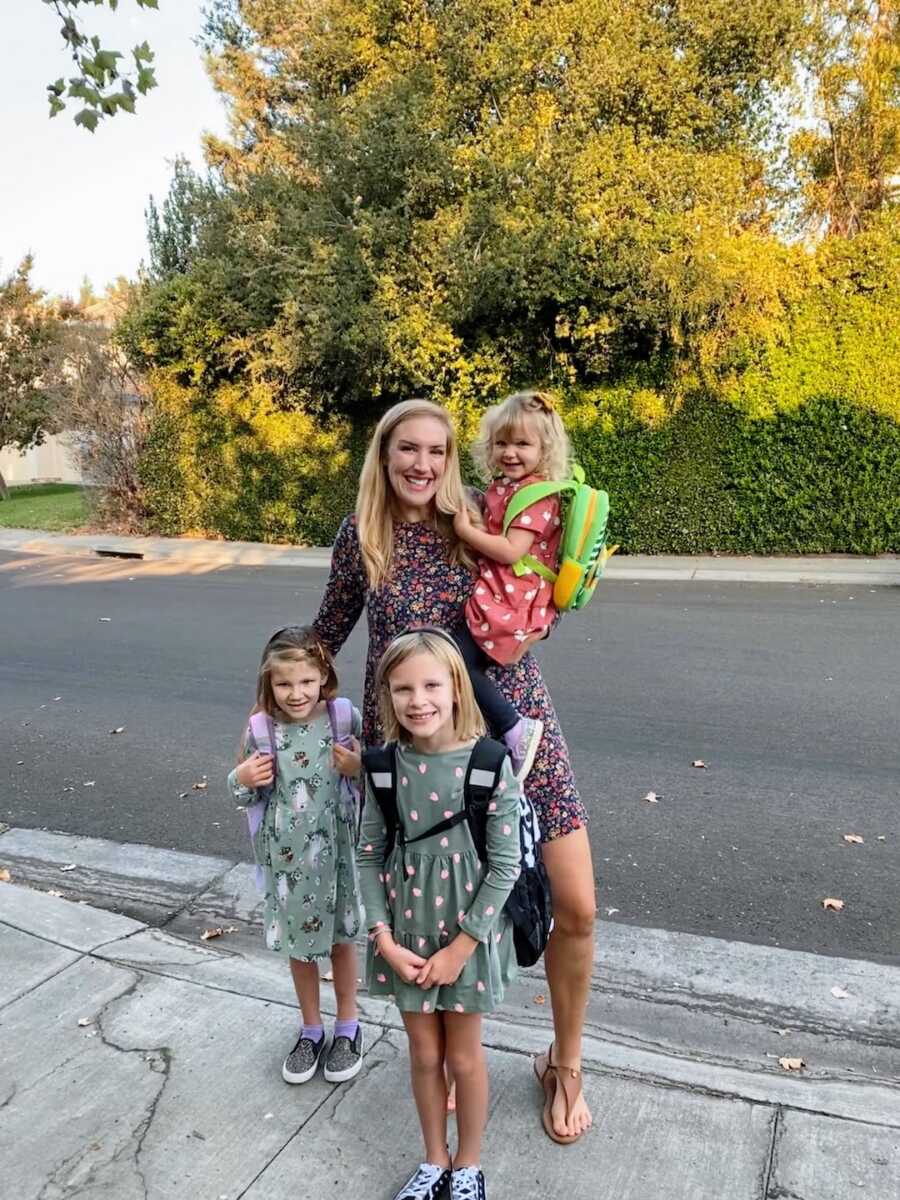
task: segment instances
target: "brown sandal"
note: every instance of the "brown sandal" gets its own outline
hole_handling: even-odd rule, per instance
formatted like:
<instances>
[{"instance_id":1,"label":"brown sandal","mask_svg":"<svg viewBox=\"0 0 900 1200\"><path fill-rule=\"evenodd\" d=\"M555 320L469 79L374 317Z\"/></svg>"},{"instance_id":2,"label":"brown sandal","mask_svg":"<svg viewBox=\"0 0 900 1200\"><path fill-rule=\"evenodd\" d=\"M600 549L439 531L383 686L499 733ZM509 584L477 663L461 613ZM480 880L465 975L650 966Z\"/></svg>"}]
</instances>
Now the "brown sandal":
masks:
<instances>
[{"instance_id":1,"label":"brown sandal","mask_svg":"<svg viewBox=\"0 0 900 1200\"><path fill-rule=\"evenodd\" d=\"M565 1119L569 1121L574 1104L582 1090L581 1071L571 1068L560 1067L552 1063L553 1044L547 1051L547 1064L543 1072L538 1071L537 1059L534 1064L535 1075L544 1092L545 1099L542 1115L543 1126L548 1136L555 1142L562 1145L570 1145L582 1137L583 1133L568 1135L558 1135L553 1127L552 1116L552 1107L558 1090L561 1086L565 1100Z\"/></svg>"}]
</instances>

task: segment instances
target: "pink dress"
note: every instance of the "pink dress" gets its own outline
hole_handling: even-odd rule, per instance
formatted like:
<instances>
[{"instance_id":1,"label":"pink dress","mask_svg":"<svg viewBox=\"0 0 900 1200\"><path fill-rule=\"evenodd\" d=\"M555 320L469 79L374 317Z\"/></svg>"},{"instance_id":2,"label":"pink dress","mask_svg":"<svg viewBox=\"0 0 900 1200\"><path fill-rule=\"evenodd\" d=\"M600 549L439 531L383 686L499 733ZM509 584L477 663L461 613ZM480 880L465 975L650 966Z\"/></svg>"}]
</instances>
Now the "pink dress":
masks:
<instances>
[{"instance_id":1,"label":"pink dress","mask_svg":"<svg viewBox=\"0 0 900 1200\"><path fill-rule=\"evenodd\" d=\"M465 619L475 641L494 662L505 665L515 661L521 650L521 643L534 633L543 633L551 624L555 616L551 584L535 573L517 576L511 566L479 557L479 578L465 608ZM560 507L558 497L554 496L527 507L511 524L509 529L522 529L536 534L529 553L553 570L557 569L557 555L561 534ZM485 494L483 514L486 532L502 536L504 514L510 499L521 487L541 480L533 474L514 483L503 477L491 483Z\"/></svg>"}]
</instances>

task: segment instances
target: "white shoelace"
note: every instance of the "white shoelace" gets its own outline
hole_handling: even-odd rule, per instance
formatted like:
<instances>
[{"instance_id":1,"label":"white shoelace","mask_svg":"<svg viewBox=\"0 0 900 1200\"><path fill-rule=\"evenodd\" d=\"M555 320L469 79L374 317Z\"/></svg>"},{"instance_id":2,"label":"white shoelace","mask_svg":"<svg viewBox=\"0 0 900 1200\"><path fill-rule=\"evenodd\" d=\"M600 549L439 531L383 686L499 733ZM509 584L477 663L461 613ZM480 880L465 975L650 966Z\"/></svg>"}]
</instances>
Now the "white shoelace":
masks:
<instances>
[{"instance_id":1,"label":"white shoelace","mask_svg":"<svg viewBox=\"0 0 900 1200\"><path fill-rule=\"evenodd\" d=\"M446 1168L429 1163L422 1163L400 1193L400 1197L415 1197L424 1193L426 1189L430 1189L444 1172Z\"/></svg>"},{"instance_id":2,"label":"white shoelace","mask_svg":"<svg viewBox=\"0 0 900 1200\"><path fill-rule=\"evenodd\" d=\"M479 1178L480 1168L471 1166L453 1170L451 1177L451 1200L480 1200Z\"/></svg>"}]
</instances>

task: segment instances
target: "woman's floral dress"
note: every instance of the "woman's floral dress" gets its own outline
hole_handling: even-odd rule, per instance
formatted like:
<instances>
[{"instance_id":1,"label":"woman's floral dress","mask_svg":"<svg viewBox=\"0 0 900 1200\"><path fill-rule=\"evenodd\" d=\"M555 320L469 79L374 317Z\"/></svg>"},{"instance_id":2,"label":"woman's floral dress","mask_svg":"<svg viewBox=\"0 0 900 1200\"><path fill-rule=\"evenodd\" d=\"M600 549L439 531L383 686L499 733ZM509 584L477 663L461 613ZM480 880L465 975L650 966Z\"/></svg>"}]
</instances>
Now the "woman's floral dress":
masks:
<instances>
[{"instance_id":1,"label":"woman's floral dress","mask_svg":"<svg viewBox=\"0 0 900 1200\"><path fill-rule=\"evenodd\" d=\"M393 570L390 579L375 592L369 588L358 541L355 516L344 519L334 543L330 576L314 626L333 653L337 653L366 609L369 638L364 687L363 741L370 746L383 743L375 689L375 672L380 658L391 639L415 625L433 624L453 634L463 626L463 610L476 582L467 567L450 562L448 544L430 523L395 522ZM543 720L545 731L524 788L534 804L544 840L556 839L586 824L587 814L578 793L564 736L536 659L528 653L516 665L489 667L488 672L504 695L522 715Z\"/></svg>"},{"instance_id":2,"label":"woman's floral dress","mask_svg":"<svg viewBox=\"0 0 900 1200\"><path fill-rule=\"evenodd\" d=\"M451 943L461 929L478 942L457 981L425 990L398 977L368 943L367 976L369 995L392 996L402 1011L490 1012L502 1002L505 988L517 972L511 920L503 908L521 869L518 824L520 788L507 757L489 807L486 824L487 868L480 862L466 821L385 855L385 828L377 800L367 794L358 853L361 884L369 928L382 922L392 929L394 941L426 959ZM397 816L407 837L422 833L464 807L464 778L471 752L471 745L441 753L425 754L402 742L396 750Z\"/></svg>"},{"instance_id":3,"label":"woman's floral dress","mask_svg":"<svg viewBox=\"0 0 900 1200\"><path fill-rule=\"evenodd\" d=\"M257 838L258 860L263 867L265 883L264 928L268 949L303 962L330 957L333 944L355 941L363 920L355 850L356 812L346 812L339 789L340 777L332 763L333 733L327 711L307 722L274 722L277 761L276 782ZM238 784L236 767L228 776L228 786L237 804L244 806L256 800L257 792ZM360 736L360 715L353 709L353 734ZM254 753L249 738L245 738L242 758Z\"/></svg>"}]
</instances>

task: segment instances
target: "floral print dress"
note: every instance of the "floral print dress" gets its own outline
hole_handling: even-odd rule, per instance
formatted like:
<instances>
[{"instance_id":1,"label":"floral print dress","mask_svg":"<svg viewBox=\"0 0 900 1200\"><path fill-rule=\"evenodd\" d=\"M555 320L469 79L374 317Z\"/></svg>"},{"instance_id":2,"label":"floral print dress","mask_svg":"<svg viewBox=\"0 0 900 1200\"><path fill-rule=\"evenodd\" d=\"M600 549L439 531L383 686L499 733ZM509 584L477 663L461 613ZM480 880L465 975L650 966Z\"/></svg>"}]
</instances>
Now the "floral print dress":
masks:
<instances>
[{"instance_id":1,"label":"floral print dress","mask_svg":"<svg viewBox=\"0 0 900 1200\"><path fill-rule=\"evenodd\" d=\"M330 575L314 628L335 655L345 643L365 608L369 637L365 676L362 733L366 745L380 745L383 741L374 682L377 665L387 645L394 637L416 625L433 624L453 633L463 626L463 609L476 584L467 567L450 562L448 543L430 523L394 522L393 570L387 582L375 591L369 588L358 540L355 518L351 515L344 519L334 543ZM544 733L525 787L537 813L544 840L556 839L586 824L587 816L576 786L565 739L536 659L529 652L515 665L489 667L488 674L521 715L544 720Z\"/></svg>"},{"instance_id":2,"label":"floral print dress","mask_svg":"<svg viewBox=\"0 0 900 1200\"><path fill-rule=\"evenodd\" d=\"M330 956L333 944L354 941L361 928L363 919L355 854L357 811L349 811L340 791L340 777L332 762L333 734L327 711L307 722L274 722L277 761L276 782L256 842L265 880L264 927L267 948L288 957L309 962ZM228 786L237 804L244 806L258 798L256 791L238 784L236 767L228 776ZM353 734L359 738L361 728L360 713L353 708ZM254 752L249 737L244 740L243 758Z\"/></svg>"},{"instance_id":3,"label":"floral print dress","mask_svg":"<svg viewBox=\"0 0 900 1200\"><path fill-rule=\"evenodd\" d=\"M377 799L367 794L358 857L368 927L383 923L392 929L395 941L426 959L450 943L461 929L479 942L455 983L423 989L398 977L368 943L367 978L370 995L392 996L402 1011L490 1012L499 1005L516 968L512 926L503 907L520 872L519 817L519 786L507 757L488 809L486 830L487 868L479 860L466 821L405 847L393 847L385 857L385 829ZM472 746L439 753L423 753L402 742L397 749L396 770L398 819L406 837L414 837L464 808L464 778Z\"/></svg>"}]
</instances>

